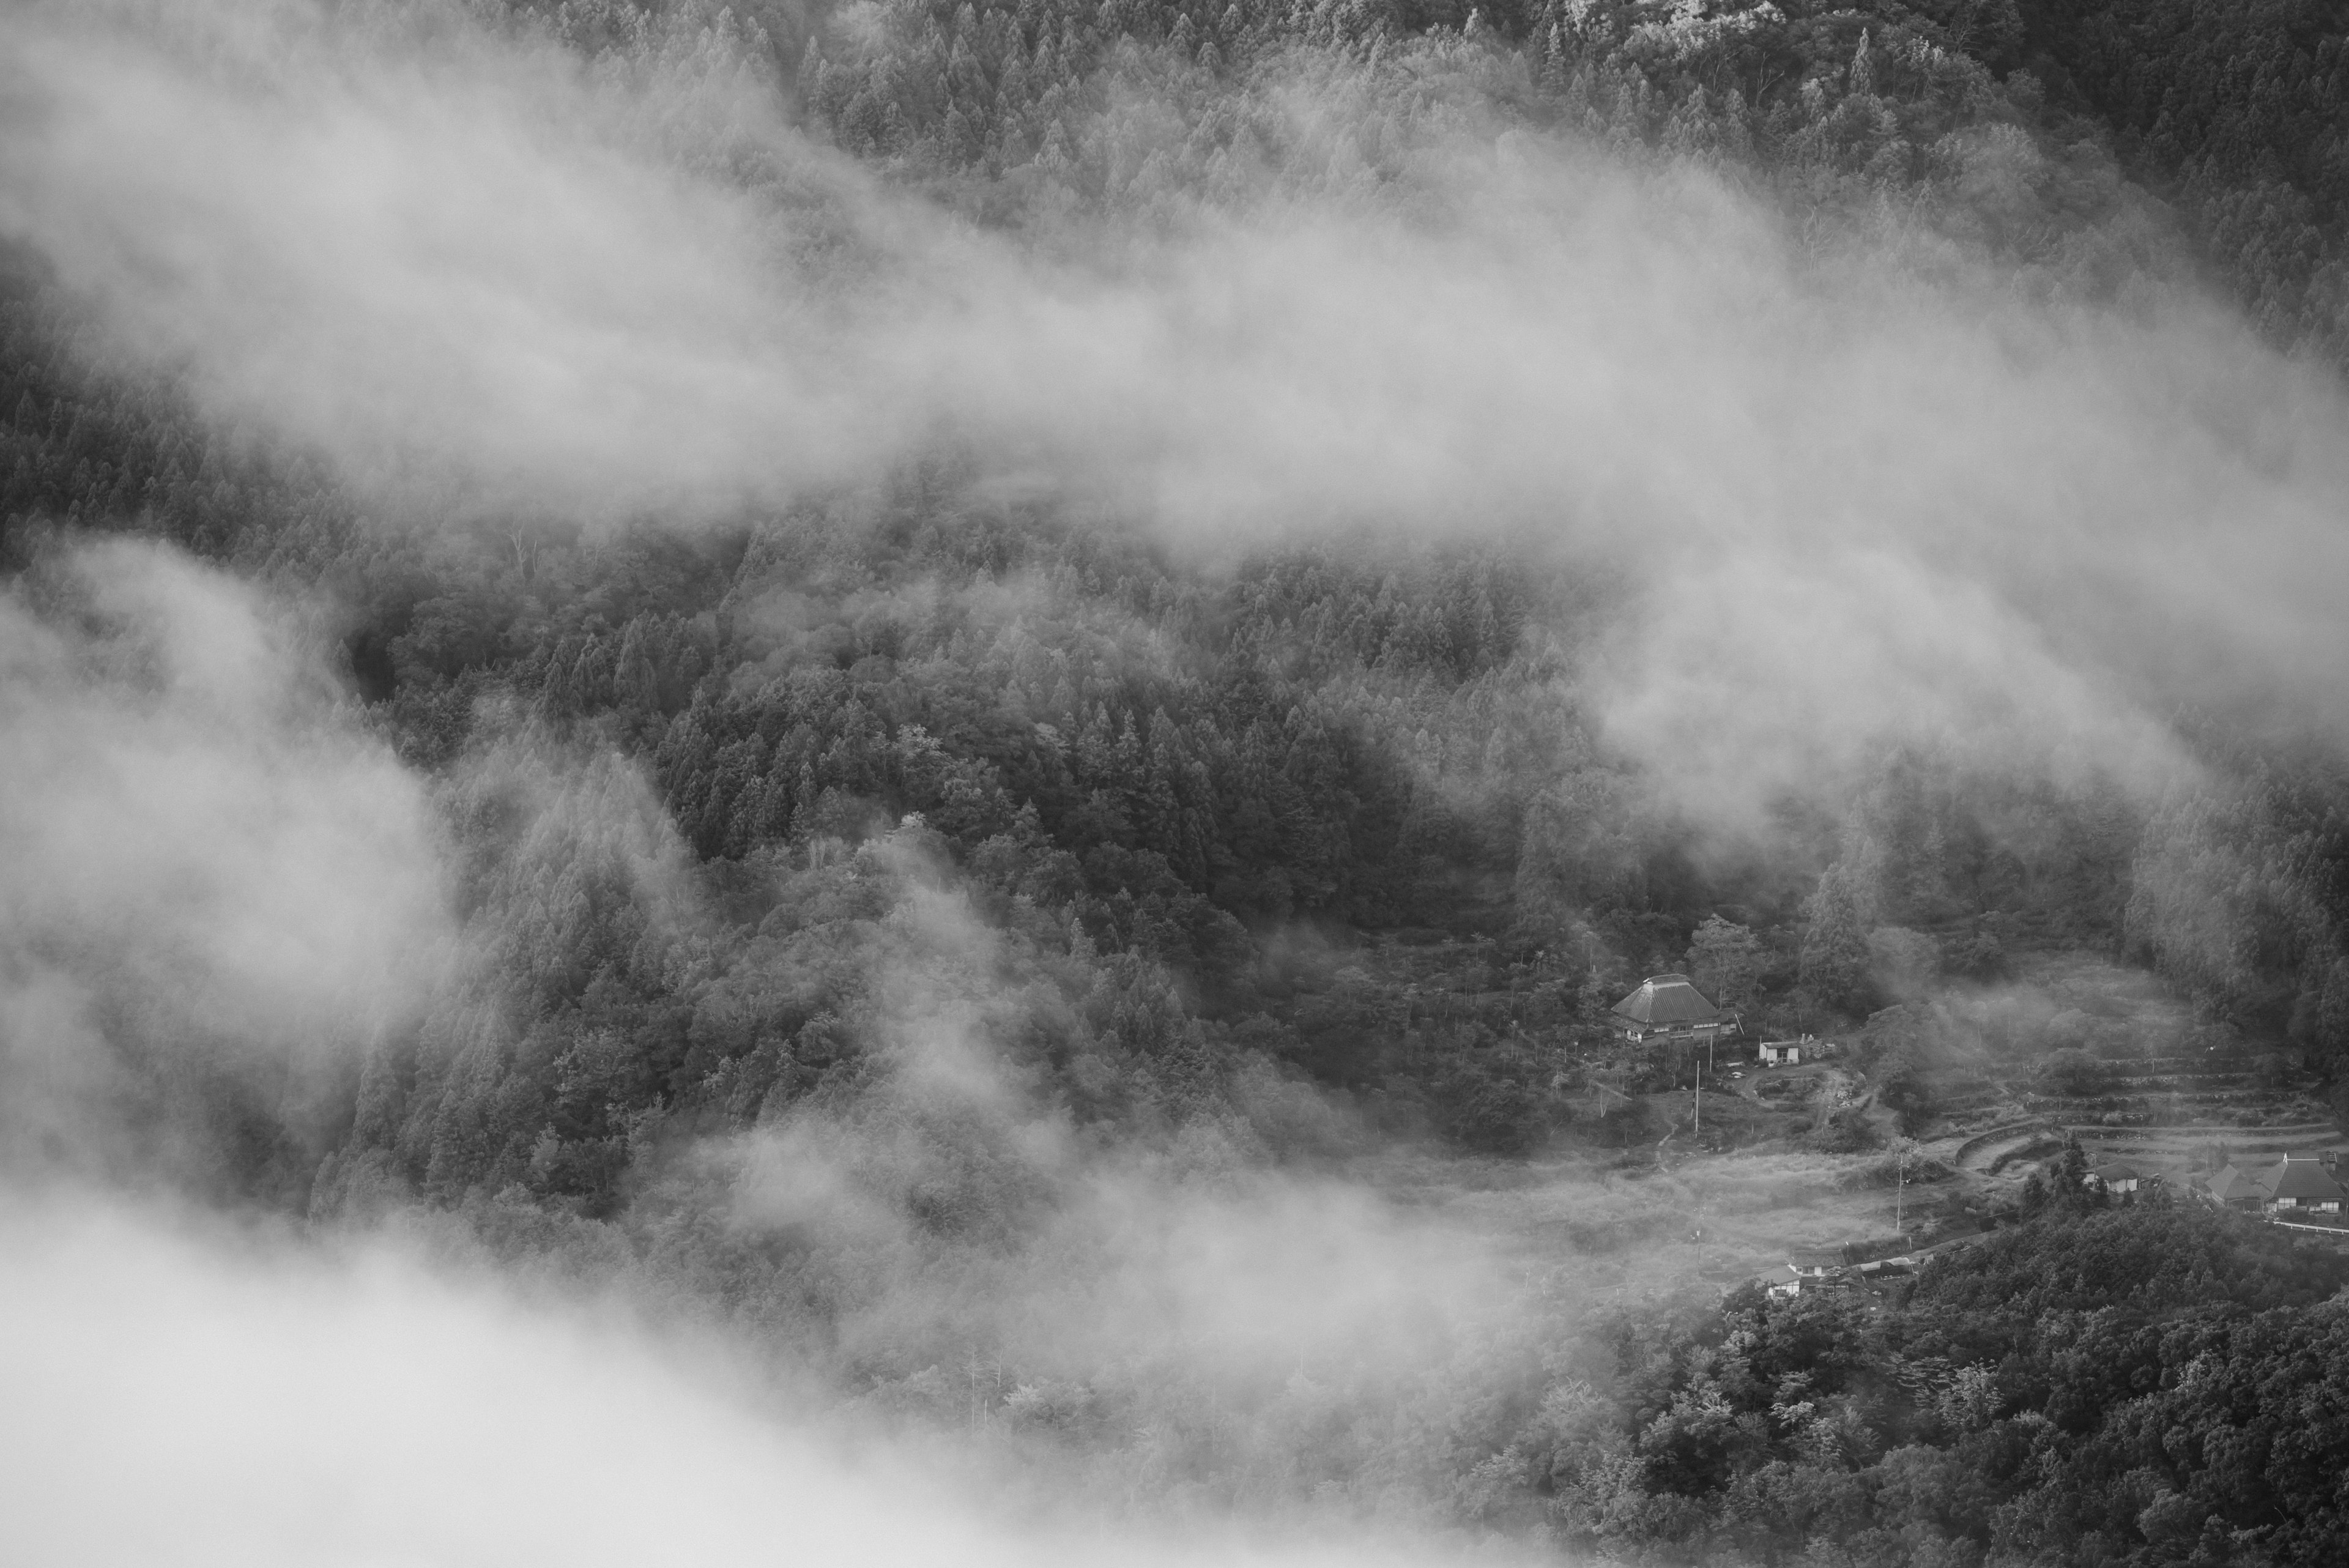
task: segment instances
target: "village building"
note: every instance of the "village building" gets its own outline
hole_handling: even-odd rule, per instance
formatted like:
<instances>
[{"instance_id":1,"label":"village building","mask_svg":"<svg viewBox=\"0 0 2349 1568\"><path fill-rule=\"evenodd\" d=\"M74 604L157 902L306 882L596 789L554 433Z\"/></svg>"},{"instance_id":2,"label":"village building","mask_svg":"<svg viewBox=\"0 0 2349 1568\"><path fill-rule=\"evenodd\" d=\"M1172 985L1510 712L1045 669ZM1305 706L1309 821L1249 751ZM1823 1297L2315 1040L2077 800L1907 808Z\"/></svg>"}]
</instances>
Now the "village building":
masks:
<instances>
[{"instance_id":1,"label":"village building","mask_svg":"<svg viewBox=\"0 0 2349 1568\"><path fill-rule=\"evenodd\" d=\"M2264 1205L2269 1194L2254 1177L2230 1163L2222 1168L2211 1177L2205 1189L2210 1201L2221 1207L2256 1212Z\"/></svg>"},{"instance_id":2,"label":"village building","mask_svg":"<svg viewBox=\"0 0 2349 1568\"><path fill-rule=\"evenodd\" d=\"M2244 1169L2229 1163L2211 1177L2203 1190L2212 1203L2227 1208L2281 1218L2320 1218L2339 1220L2349 1208L2349 1189L2343 1184L2334 1158L2317 1155L2284 1155L2272 1163Z\"/></svg>"},{"instance_id":3,"label":"village building","mask_svg":"<svg viewBox=\"0 0 2349 1568\"><path fill-rule=\"evenodd\" d=\"M1624 1038L1635 1044L1669 1040L1703 1044L1732 1030L1733 1018L1705 997L1684 974L1669 973L1651 977L1611 1010L1619 1018Z\"/></svg>"},{"instance_id":4,"label":"village building","mask_svg":"<svg viewBox=\"0 0 2349 1568\"><path fill-rule=\"evenodd\" d=\"M1785 1277L1770 1274L1762 1280L1768 1295L1780 1300L1797 1296L1806 1292L1854 1284L1882 1283L1885 1280L1914 1273L1920 1262L1912 1253L1855 1261L1852 1246L1835 1249L1806 1249L1795 1251L1785 1266Z\"/></svg>"},{"instance_id":5,"label":"village building","mask_svg":"<svg viewBox=\"0 0 2349 1568\"><path fill-rule=\"evenodd\" d=\"M1759 1060L1765 1065L1799 1065L1805 1052L1811 1043L1806 1035L1802 1040L1764 1042L1759 1045Z\"/></svg>"},{"instance_id":6,"label":"village building","mask_svg":"<svg viewBox=\"0 0 2349 1568\"><path fill-rule=\"evenodd\" d=\"M2125 1161L2116 1159L2103 1162L2087 1169L2085 1179L2089 1183L2113 1195L2137 1193L2142 1185L2148 1185L2159 1179L2158 1176L2149 1176Z\"/></svg>"},{"instance_id":7,"label":"village building","mask_svg":"<svg viewBox=\"0 0 2349 1568\"><path fill-rule=\"evenodd\" d=\"M2323 1215L2339 1218L2349 1195L2323 1158L2313 1155L2287 1155L2265 1174L2261 1185L2268 1213L2280 1215Z\"/></svg>"},{"instance_id":8,"label":"village building","mask_svg":"<svg viewBox=\"0 0 2349 1568\"><path fill-rule=\"evenodd\" d=\"M1790 1278L1768 1284L1768 1293L1776 1297L1798 1296L1806 1285L1816 1288L1844 1275L1847 1267L1839 1249L1806 1249L1794 1251L1785 1266Z\"/></svg>"}]
</instances>

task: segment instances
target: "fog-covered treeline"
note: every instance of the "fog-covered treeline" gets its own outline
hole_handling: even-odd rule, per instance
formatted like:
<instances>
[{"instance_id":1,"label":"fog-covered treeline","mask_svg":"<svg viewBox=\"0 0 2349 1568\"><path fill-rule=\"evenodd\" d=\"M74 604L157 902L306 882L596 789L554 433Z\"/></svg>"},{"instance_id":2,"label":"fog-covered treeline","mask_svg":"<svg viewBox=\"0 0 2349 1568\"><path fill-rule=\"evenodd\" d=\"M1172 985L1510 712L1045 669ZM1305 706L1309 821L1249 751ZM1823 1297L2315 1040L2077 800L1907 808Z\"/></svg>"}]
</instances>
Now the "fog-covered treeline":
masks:
<instances>
[{"instance_id":1,"label":"fog-covered treeline","mask_svg":"<svg viewBox=\"0 0 2349 1568\"><path fill-rule=\"evenodd\" d=\"M2111 775L2066 788L2024 767L1920 745L1886 746L1839 799L1788 800L1770 846L1718 846L1600 733L1579 699L1581 662L1619 614L1612 573L1512 556L1506 545L1282 548L1198 568L1133 532L1086 526L1054 499L1002 495L952 459L764 521L680 540L651 525L589 541L501 524L441 535L374 532L331 483L207 436L171 406L61 370L38 297L24 285L14 306L16 446L10 502L27 521L142 501L149 526L202 551L335 584L344 602L338 656L382 734L412 763L445 774L482 938L527 959L511 1028L637 1031L695 1008L641 941L649 916L619 857L603 869L571 839L531 845L512 782L484 783L472 763L516 746L633 761L657 799L628 857L666 856L746 929L771 916L746 889L767 877L838 878L833 858L916 813L941 864L1050 925L1053 945L1133 960L1185 1023L1150 1015L1144 1032L1235 1031L1327 1084L1427 1093L1469 1042L1516 1081L1537 1072L1508 1043L1593 1028L1641 972L1703 963L1691 943L1709 918L1754 944L1742 1001L1775 1028L1857 1019L1907 994L1885 972L1885 942L1922 941L1927 972L1996 977L2005 947L2076 944L2147 957L2208 1007L2333 1077L2349 1033L2341 777L2326 761L2279 761L2203 717L2196 774L2147 795ZM1342 957L1288 972L1287 944L1299 928L1494 942L1413 1002L1374 959L1337 982ZM755 1040L686 1048L683 1033L592 1105L593 1139L617 1149L602 1108L682 1105ZM543 1073L505 1134L501 1176L515 1176L556 1089ZM761 1028L788 1036L846 1002L820 986ZM436 1163L413 1127L404 1139L411 1178ZM452 1194L485 1178L479 1159L445 1181ZM586 999L632 1009L597 1023ZM1506 1147L1529 1127L1486 1128Z\"/></svg>"},{"instance_id":2,"label":"fog-covered treeline","mask_svg":"<svg viewBox=\"0 0 2349 1568\"><path fill-rule=\"evenodd\" d=\"M168 1190L712 1334L833 1423L959 1438L1036 1500L1081 1488L1145 1518L1304 1517L1635 1563L2318 1564L2342 1555L2344 1345L2338 1270L2199 1209L2105 1206L2071 1170L1890 1299L1694 1286L1627 1303L1384 1207L1352 1179L1365 1161L1432 1161L1505 1188L1518 1160L1651 1141L1624 1091L1681 1083L1665 1059L1596 1087L1613 1004L1646 974L1683 969L1760 1032L1839 1034L1899 1127L1930 1120L1959 1034L2028 1053L2074 1037L2000 1011L2022 966L2077 952L2149 968L2193 1012L2191 1044L2349 1105L2349 782L2338 698L2349 78L2340 19L2320 6L1061 4L285 5L35 7L6 38L32 129L0 159L0 1173ZM1827 1117L1802 1152L1860 1159L1874 1136ZM1643 1234L1598 1186L1575 1235ZM2056 1088L2103 1068L2076 1049L2037 1069Z\"/></svg>"}]
</instances>

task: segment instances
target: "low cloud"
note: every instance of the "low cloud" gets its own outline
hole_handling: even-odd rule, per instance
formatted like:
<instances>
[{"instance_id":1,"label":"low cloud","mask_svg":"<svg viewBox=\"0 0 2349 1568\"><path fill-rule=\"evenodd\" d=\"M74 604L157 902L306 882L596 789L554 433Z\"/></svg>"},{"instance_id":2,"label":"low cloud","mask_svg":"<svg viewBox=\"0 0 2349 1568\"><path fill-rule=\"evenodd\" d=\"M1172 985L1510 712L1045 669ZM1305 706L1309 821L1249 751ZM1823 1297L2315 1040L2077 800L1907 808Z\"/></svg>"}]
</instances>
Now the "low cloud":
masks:
<instances>
[{"instance_id":1,"label":"low cloud","mask_svg":"<svg viewBox=\"0 0 2349 1568\"><path fill-rule=\"evenodd\" d=\"M56 556L0 594L0 1073L9 1146L98 1159L128 1128L119 1099L143 1083L211 1070L263 1071L275 1093L299 1098L288 1085L417 1004L445 936L436 835L421 784L354 722L301 623L253 589L158 546L112 542Z\"/></svg>"},{"instance_id":2,"label":"low cloud","mask_svg":"<svg viewBox=\"0 0 2349 1568\"><path fill-rule=\"evenodd\" d=\"M1614 646L1590 691L1611 740L1704 819L1751 830L1775 791L1832 788L1877 740L1932 742L2060 774L2099 769L2149 793L2178 768L2167 725L2181 704L2344 741L2319 675L2349 660L2328 585L2349 575L2349 406L2329 379L2276 358L2215 306L2152 281L2124 308L2068 304L1885 223L1802 240L1764 204L1693 166L1618 166L1588 148L1471 114L1413 136L1410 171L1391 192L1232 179L1232 194L1154 238L1112 219L1067 219L1046 246L969 226L803 140L759 67L719 47L619 69L430 9L402 17L279 0L163 9L127 3L21 11L3 33L11 135L0 163L0 226L50 257L124 360L178 371L218 418L328 452L361 483L448 509L695 519L875 474L943 436L1211 551L1365 527L1565 553L1621 583ZM1320 148L1347 87L1257 91ZM2038 157L2018 133L1978 152L2008 162Z\"/></svg>"},{"instance_id":3,"label":"low cloud","mask_svg":"<svg viewBox=\"0 0 2349 1568\"><path fill-rule=\"evenodd\" d=\"M273 1563L618 1563L682 1558L703 1563L812 1562L1184 1564L1207 1561L1299 1568L1324 1563L1440 1561L1445 1549L1389 1538L1375 1547L1340 1529L1310 1544L1234 1527L1174 1538L1088 1506L1042 1516L983 1488L984 1472L914 1441L858 1440L708 1346L656 1345L605 1314L525 1303L385 1242L307 1253L270 1234L233 1234L211 1222L68 1199L36 1206L0 1199L0 1330L40 1353L10 1357L0 1376L0 1456L12 1480L0 1541L13 1556L61 1565L161 1560Z\"/></svg>"},{"instance_id":4,"label":"low cloud","mask_svg":"<svg viewBox=\"0 0 2349 1568\"><path fill-rule=\"evenodd\" d=\"M1111 1416L1165 1424L1077 1448L1054 1443L1049 1423L1073 1409L1066 1386L988 1389L985 1443L939 1443L963 1424L877 1426L781 1380L740 1347L671 1331L656 1337L620 1302L527 1297L446 1262L431 1263L409 1242L350 1239L305 1247L268 1230L54 1190L40 1201L0 1197L0 1330L40 1350L0 1369L0 1441L14 1499L0 1531L10 1553L56 1564L191 1560L243 1563L1112 1563L1135 1568L1204 1562L1314 1564L1515 1559L1384 1515L1309 1507L1287 1473L1361 1393L1327 1353L1302 1351L1268 1386L1217 1361L1221 1338L1192 1339L1180 1348L1195 1371L1218 1370L1206 1411L1119 1404ZM1186 1420L1221 1434L1223 1470L1255 1478L1253 1503L1216 1521L1182 1508L1200 1456L1174 1454L1167 1475L1128 1474L1169 1458ZM1212 1255L1177 1257L1192 1297L1239 1282L1247 1231L1216 1225ZM1121 1297L1099 1301L1094 1340L1147 1343L1131 1321L1168 1311ZM1292 1251L1242 1311L1340 1242ZM1293 1296L1249 1335L1278 1334ZM938 1381L960 1407L960 1369Z\"/></svg>"},{"instance_id":5,"label":"low cloud","mask_svg":"<svg viewBox=\"0 0 2349 1568\"><path fill-rule=\"evenodd\" d=\"M726 51L614 67L439 7L107 1L18 7L0 26L0 231L48 259L109 367L177 379L217 426L321 452L381 511L706 523L878 475L944 441L1211 560L1257 544L1361 538L1491 542L1616 586L1600 636L1563 635L1578 705L1671 804L1730 834L1762 835L1778 796L1835 789L1886 742L2149 793L2190 768L2171 716L2189 703L2342 742L2349 413L2337 385L2278 359L2206 301L2158 290L2124 310L2038 298L1995 267L1928 254L1899 225L1807 239L1723 178L1469 119L1421 137L1397 192L1253 181L1162 233L1071 217L1040 238L980 229L864 173L786 124L773 82ZM1003 1043L1078 992L1091 949L1017 955L905 832L864 849L895 900L810 961L855 968L871 1062L718 1139L667 1149L601 1129L632 1179L609 1219L533 1208L531 1235L650 1272L667 1222L743 1277L675 1285L696 1314L731 1291L805 1329L874 1405L1036 1436L1018 1488L905 1437L858 1446L843 1414L768 1388L742 1345L691 1347L572 1309L524 1304L384 1241L331 1252L52 1192L0 1205L0 1331L44 1353L0 1364L0 1462L22 1490L0 1542L41 1561L124 1563L201 1550L232 1562L771 1560L1378 1561L1361 1542L1153 1536L1133 1516L1065 1506L1067 1475L1143 1497L1308 1498L1326 1483L1401 1497L1550 1351L1538 1289L1477 1241L1418 1223L1355 1187L1264 1171L1232 1106L1105 1147ZM153 1128L157 1075L222 1080L298 1129L305 1080L419 1011L450 950L445 869L425 785L360 726L302 621L257 591L159 548L116 543L52 557L0 602L0 1144L18 1169L165 1166L205 1129ZM685 848L632 763L543 753L529 732L460 760L451 798L514 804L523 867L593 862L643 927L629 964L707 962ZM391 1097L416 1062L491 1084L513 1068L502 995L462 996L456 1026L370 1058ZM542 941L484 950L487 992L569 956L590 904L542 898L519 871L480 902ZM1272 88L1309 140L1330 106L1302 86ZM802 629L780 595L761 614L778 649ZM486 1177L461 1223L497 1230ZM367 1179L404 1191L387 1139Z\"/></svg>"},{"instance_id":6,"label":"low cloud","mask_svg":"<svg viewBox=\"0 0 2349 1568\"><path fill-rule=\"evenodd\" d=\"M1014 1046L1066 1002L1011 949L1019 940L981 921L955 877L902 833L867 846L865 857L903 877L893 909L872 927L857 957L874 1002L857 1023L868 1037L869 1069L853 1094L823 1091L763 1116L755 1129L698 1147L688 1165L739 1235L805 1250L804 1273L831 1282L831 1352L847 1366L910 1366L978 1353L1029 1377L1075 1380L1106 1398L1164 1399L1166 1380L1194 1381L1227 1397L1268 1398L1306 1370L1400 1386L1427 1374L1478 1334L1530 1333L1526 1293L1478 1242L1412 1220L1346 1180L1271 1170L1240 1108L1216 1096L1186 1117L1137 1110L1119 1138L1081 1126ZM1105 1069L1131 1081L1181 1070L1160 1058ZM654 1189L651 1213L674 1200Z\"/></svg>"}]
</instances>

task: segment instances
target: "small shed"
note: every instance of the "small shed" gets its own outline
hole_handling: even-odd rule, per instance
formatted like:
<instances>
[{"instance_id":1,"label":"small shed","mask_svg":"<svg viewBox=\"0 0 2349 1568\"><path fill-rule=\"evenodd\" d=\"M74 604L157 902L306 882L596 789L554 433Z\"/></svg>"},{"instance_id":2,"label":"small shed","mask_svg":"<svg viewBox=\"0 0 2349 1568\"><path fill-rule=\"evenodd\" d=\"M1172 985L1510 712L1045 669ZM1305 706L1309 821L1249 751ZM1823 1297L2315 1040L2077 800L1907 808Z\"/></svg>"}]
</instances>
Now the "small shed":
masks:
<instances>
[{"instance_id":1,"label":"small shed","mask_svg":"<svg viewBox=\"0 0 2349 1568\"><path fill-rule=\"evenodd\" d=\"M1763 1042L1759 1048L1759 1059L1763 1064L1770 1065L1795 1065L1800 1064L1805 1045L1803 1041Z\"/></svg>"},{"instance_id":2,"label":"small shed","mask_svg":"<svg viewBox=\"0 0 2349 1568\"><path fill-rule=\"evenodd\" d=\"M1778 1296L1798 1295L1806 1284L1816 1286L1843 1276L1847 1270L1840 1249L1805 1249L1794 1251L1785 1266L1790 1278L1770 1286L1770 1293Z\"/></svg>"},{"instance_id":3,"label":"small shed","mask_svg":"<svg viewBox=\"0 0 2349 1568\"><path fill-rule=\"evenodd\" d=\"M2134 1193L2149 1179L2135 1167L2123 1160L2115 1159L2103 1162L2089 1168L2085 1175L2085 1180L2112 1194Z\"/></svg>"}]
</instances>

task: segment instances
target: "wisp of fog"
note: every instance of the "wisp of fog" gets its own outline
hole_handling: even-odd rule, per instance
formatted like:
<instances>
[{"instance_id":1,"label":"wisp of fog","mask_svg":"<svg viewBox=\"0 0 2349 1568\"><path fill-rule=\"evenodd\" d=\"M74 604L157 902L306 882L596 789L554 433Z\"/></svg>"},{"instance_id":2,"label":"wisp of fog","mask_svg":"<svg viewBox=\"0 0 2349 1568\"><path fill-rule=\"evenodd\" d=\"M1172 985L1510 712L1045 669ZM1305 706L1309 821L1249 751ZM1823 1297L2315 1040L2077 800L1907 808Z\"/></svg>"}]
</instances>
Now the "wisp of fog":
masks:
<instances>
[{"instance_id":1,"label":"wisp of fog","mask_svg":"<svg viewBox=\"0 0 2349 1568\"><path fill-rule=\"evenodd\" d=\"M452 1279L389 1244L305 1256L269 1234L234 1234L185 1215L128 1212L84 1199L32 1208L11 1197L0 1212L11 1282L0 1326L39 1354L12 1356L0 1377L8 1541L29 1559L59 1565L162 1560L254 1565L381 1563L616 1564L679 1557L711 1564L795 1562L1176 1564L1243 1562L1276 1568L1428 1561L1431 1548L1325 1529L1314 1538L1197 1525L1181 1536L1005 1501L982 1472L934 1448L862 1442L753 1397L718 1348L657 1345L576 1308L530 1307L480 1283Z\"/></svg>"},{"instance_id":2,"label":"wisp of fog","mask_svg":"<svg viewBox=\"0 0 2349 1568\"><path fill-rule=\"evenodd\" d=\"M1178 538L1225 546L1279 529L1531 535L1618 568L1634 623L1599 687L1611 733L1634 755L1674 758L1673 788L1733 824L1885 736L2088 758L2149 789L2176 766L2159 731L2177 705L2282 701L2291 722L2336 722L2311 676L2349 653L2326 586L2344 574L2343 406L2337 389L2282 363L2210 305L2153 290L2126 311L2049 302L1890 225L1819 245L1700 169L1626 169L1568 140L1496 127L1428 137L1413 187L1378 198L1247 185L1165 238L1079 227L1038 249L931 210L802 139L758 82L689 61L622 78L429 8L415 16L278 4L37 8L9 26L10 137L0 213L89 298L114 353L180 371L219 416L319 448L372 483L453 485L478 506L679 519L858 478L943 435L1009 454ZM1319 106L1301 82L1283 100L1309 147ZM714 171L721 157L763 171L747 188ZM1981 148L1987 179L2013 150Z\"/></svg>"},{"instance_id":3,"label":"wisp of fog","mask_svg":"<svg viewBox=\"0 0 2349 1568\"><path fill-rule=\"evenodd\" d=\"M40 257L82 316L92 365L174 386L228 439L320 458L385 530L500 523L702 535L954 449L1215 570L1268 541L1394 539L1487 542L1583 570L1616 601L1570 679L1611 747L1704 832L1758 841L1787 797L1827 797L1888 742L2150 799L2193 774L2181 709L2349 742L2337 672L2349 667L2349 400L2185 282L2084 302L1961 254L1893 209L1811 234L1717 167L1620 156L1477 104L1418 128L1407 176L1383 184L1246 171L1178 213L992 226L809 138L769 67L717 50L616 67L451 4L101 0L15 6L0 23L0 233ZM318 630L329 611L148 545L56 548L0 598L0 1158L16 1190L0 1203L0 1540L46 1563L220 1562L1377 1561L1471 1548L1148 1529L1059 1491L1050 1466L1110 1489L1126 1459L1045 1448L958 1459L752 1364L745 1325L704 1318L683 1349L631 1315L546 1300L396 1226L342 1239L238 1231L102 1183L202 1186L203 1148L260 1107L292 1127L428 1002L475 983L434 793L497 788L579 811L558 782L600 768L647 887L684 855L633 764L537 735L426 777L371 731ZM819 1256L846 1314L825 1368L927 1358L945 1386L990 1355L1126 1393L1143 1453L1155 1398L1231 1406L1236 1469L1312 1496L1278 1449L1373 1382L1400 1408L1477 1358L1534 1357L1542 1282L1345 1182L1255 1168L1241 1131L1105 1151L991 1045L1031 1002L1001 980L1020 961L909 826L848 853L894 899L850 961L886 977L874 1089L708 1139L673 1167L724 1200L708 1225ZM943 1184L926 1129L948 1123L1033 1210L1002 1246L950 1246L912 1218ZM1250 85L1317 151L1341 99L1377 89L1375 57L1330 78L1298 67ZM708 911L662 882L659 940L688 967ZM190 1111L150 1104L118 1069L123 1051L193 1089Z\"/></svg>"},{"instance_id":4,"label":"wisp of fog","mask_svg":"<svg viewBox=\"0 0 2349 1568\"><path fill-rule=\"evenodd\" d=\"M217 1153L259 1114L304 1137L307 1106L352 1075L374 1041L467 972L424 786L359 726L305 622L250 587L152 546L118 543L55 554L0 604L9 735L4 830L11 865L0 940L0 1070L9 1190L0 1224L7 1331L40 1353L12 1358L0 1396L9 1541L44 1561L105 1563L195 1549L207 1562L620 1561L681 1549L707 1561L988 1559L1377 1561L1405 1548L1313 1514L1229 1534L1206 1512L1174 1536L1095 1509L1085 1485L1146 1514L1188 1460L1140 1449L1081 1460L1056 1446L961 1456L824 1394L804 1373L733 1343L730 1328L620 1272L524 1290L501 1282L479 1251L427 1223L304 1240L275 1225L239 1230L195 1210ZM1407 1406L1414 1386L1497 1344L1524 1348L1526 1284L1475 1242L1408 1220L1347 1185L1256 1172L1213 1139L1154 1154L1097 1150L988 1044L1024 1004L996 983L1002 940L918 848L883 844L911 889L857 962L879 972L889 1075L853 1106L810 1106L699 1152L687 1179L712 1184L718 1221L747 1238L781 1238L819 1258L847 1310L829 1355L854 1363L977 1355L1149 1401L1194 1398L1249 1413L1261 1465L1277 1469L1338 1387ZM994 1151L1035 1199L1038 1220L1011 1246L942 1244L916 1217L951 1147ZM490 756L474 765L569 822L633 808L629 794L565 795L544 782L545 761ZM648 897L669 898L656 842L643 862ZM1050 1437L1050 1385L1023 1394Z\"/></svg>"},{"instance_id":5,"label":"wisp of fog","mask_svg":"<svg viewBox=\"0 0 2349 1568\"><path fill-rule=\"evenodd\" d=\"M292 1101L357 1039L414 1007L448 937L436 838L423 786L382 745L355 729L305 628L251 588L156 546L120 542L62 556L0 597L0 716L8 737L0 770L0 1072L7 1151L36 1148L92 1169L138 1163L191 1129L170 1127L162 1107L119 1105L103 1023L151 1049Z\"/></svg>"}]
</instances>

